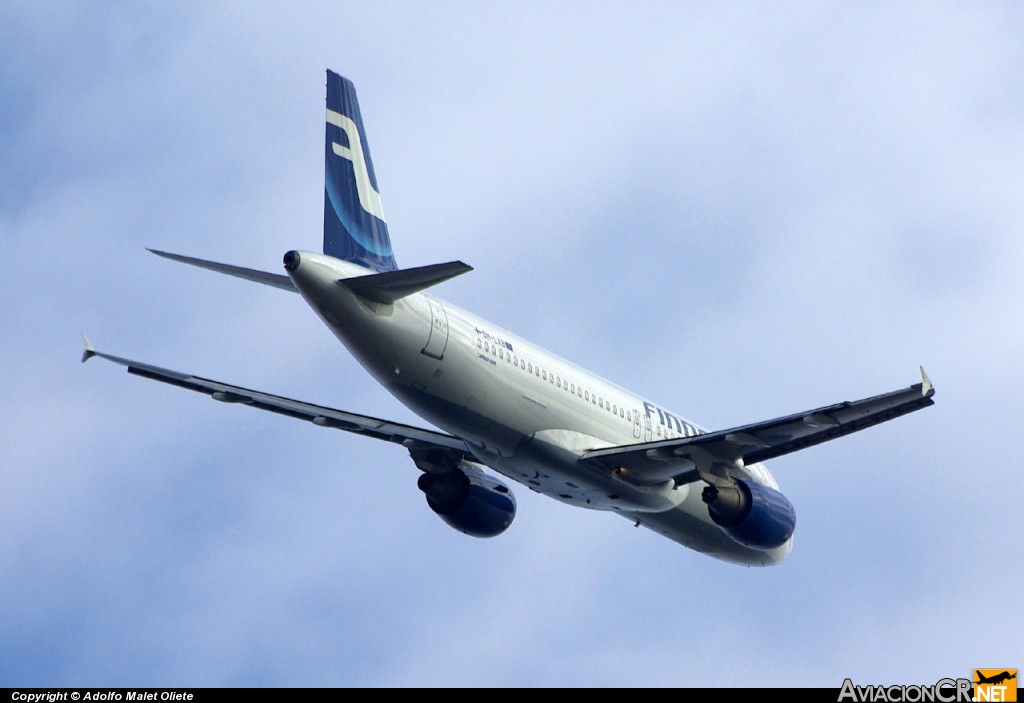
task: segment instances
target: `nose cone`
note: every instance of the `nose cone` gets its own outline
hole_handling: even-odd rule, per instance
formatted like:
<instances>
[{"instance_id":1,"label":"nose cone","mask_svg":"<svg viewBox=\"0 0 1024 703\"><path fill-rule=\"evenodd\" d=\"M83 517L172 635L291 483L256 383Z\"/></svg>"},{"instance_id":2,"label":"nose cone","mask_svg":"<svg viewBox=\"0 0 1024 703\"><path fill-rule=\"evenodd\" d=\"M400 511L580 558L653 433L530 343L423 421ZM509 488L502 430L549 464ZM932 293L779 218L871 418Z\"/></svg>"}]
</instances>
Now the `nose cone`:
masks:
<instances>
[{"instance_id":1,"label":"nose cone","mask_svg":"<svg viewBox=\"0 0 1024 703\"><path fill-rule=\"evenodd\" d=\"M301 258L299 252L292 250L286 253L283 258L284 267L288 272L294 271L298 268Z\"/></svg>"}]
</instances>

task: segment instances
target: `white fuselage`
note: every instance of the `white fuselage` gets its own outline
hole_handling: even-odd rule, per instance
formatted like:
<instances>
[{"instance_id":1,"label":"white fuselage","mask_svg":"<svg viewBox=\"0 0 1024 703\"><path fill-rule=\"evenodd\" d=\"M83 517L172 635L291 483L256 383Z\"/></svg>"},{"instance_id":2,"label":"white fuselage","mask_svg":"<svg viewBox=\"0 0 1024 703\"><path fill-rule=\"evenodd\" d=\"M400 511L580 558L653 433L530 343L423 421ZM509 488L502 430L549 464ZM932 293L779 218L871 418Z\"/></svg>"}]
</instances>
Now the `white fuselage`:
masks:
<instances>
[{"instance_id":1,"label":"white fuselage","mask_svg":"<svg viewBox=\"0 0 1024 703\"><path fill-rule=\"evenodd\" d=\"M711 521L698 484L675 485L670 479L657 486L631 484L615 472L604 471L578 460L583 451L703 433L700 427L467 312L424 293L410 295L390 304L368 302L337 281L374 272L323 254L301 252L301 264L288 274L303 297L373 377L419 416L465 441L479 462L535 491L576 506L617 512L690 548L733 562L758 565L779 562L791 551L792 540L772 551L756 551L737 544ZM777 489L776 482L761 464L753 464L742 469L751 480Z\"/></svg>"}]
</instances>

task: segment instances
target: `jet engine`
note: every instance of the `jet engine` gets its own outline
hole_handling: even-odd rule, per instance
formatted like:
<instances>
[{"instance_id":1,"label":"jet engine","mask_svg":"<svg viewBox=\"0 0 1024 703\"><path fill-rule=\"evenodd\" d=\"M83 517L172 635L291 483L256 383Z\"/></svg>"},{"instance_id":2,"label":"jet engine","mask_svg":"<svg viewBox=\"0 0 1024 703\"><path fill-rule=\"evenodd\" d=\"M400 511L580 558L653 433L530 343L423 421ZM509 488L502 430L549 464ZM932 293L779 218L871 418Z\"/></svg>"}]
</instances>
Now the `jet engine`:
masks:
<instances>
[{"instance_id":1,"label":"jet engine","mask_svg":"<svg viewBox=\"0 0 1024 703\"><path fill-rule=\"evenodd\" d=\"M419 477L417 486L425 495L429 506L448 525L465 534L481 538L494 537L504 532L513 521L516 511L516 501L508 487L492 476L464 462L458 467L442 473L426 472Z\"/></svg>"},{"instance_id":2,"label":"jet engine","mask_svg":"<svg viewBox=\"0 0 1024 703\"><path fill-rule=\"evenodd\" d=\"M776 490L748 480L734 478L725 483L712 483L703 488L702 499L708 506L710 517L731 538L738 543L753 549L768 550L782 546L793 534L796 520L795 511L789 500Z\"/></svg>"}]
</instances>

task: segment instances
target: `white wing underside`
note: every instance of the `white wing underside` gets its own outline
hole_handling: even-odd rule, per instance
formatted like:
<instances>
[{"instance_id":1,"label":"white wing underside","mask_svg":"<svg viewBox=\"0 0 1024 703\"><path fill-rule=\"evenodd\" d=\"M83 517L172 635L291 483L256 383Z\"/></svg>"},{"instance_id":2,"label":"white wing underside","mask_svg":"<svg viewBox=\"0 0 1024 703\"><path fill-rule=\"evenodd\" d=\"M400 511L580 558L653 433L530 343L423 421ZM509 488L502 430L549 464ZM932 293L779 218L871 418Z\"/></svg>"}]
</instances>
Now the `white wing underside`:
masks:
<instances>
[{"instance_id":1,"label":"white wing underside","mask_svg":"<svg viewBox=\"0 0 1024 703\"><path fill-rule=\"evenodd\" d=\"M126 367L129 373L206 394L221 402L240 404L312 422L318 426L342 430L402 445L408 449L437 449L472 460L472 455L465 443L456 437L437 431L412 426L287 398L167 369L96 351L86 338L86 348L82 358L83 362L96 356Z\"/></svg>"},{"instance_id":2,"label":"white wing underside","mask_svg":"<svg viewBox=\"0 0 1024 703\"><path fill-rule=\"evenodd\" d=\"M933 404L934 389L922 367L922 381L908 388L852 402L844 402L775 419L689 437L592 450L583 454L580 461L616 471L638 483L654 483L673 478L680 484L698 480L700 471L711 471L714 466L737 468L777 457L861 430Z\"/></svg>"}]
</instances>

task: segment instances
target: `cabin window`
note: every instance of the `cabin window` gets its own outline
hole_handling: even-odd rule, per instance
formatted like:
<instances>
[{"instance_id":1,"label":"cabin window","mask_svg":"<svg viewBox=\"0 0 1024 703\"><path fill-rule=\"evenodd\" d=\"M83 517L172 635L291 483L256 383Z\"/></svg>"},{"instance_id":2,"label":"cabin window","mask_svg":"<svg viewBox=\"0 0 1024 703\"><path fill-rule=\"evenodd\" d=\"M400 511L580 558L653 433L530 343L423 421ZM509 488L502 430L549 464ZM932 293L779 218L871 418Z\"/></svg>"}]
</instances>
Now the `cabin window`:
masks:
<instances>
[{"instance_id":1,"label":"cabin window","mask_svg":"<svg viewBox=\"0 0 1024 703\"><path fill-rule=\"evenodd\" d=\"M528 371L529 373L533 373L534 369L532 363L529 363L528 366Z\"/></svg>"},{"instance_id":2,"label":"cabin window","mask_svg":"<svg viewBox=\"0 0 1024 703\"><path fill-rule=\"evenodd\" d=\"M632 415L630 411L627 411L625 415L625 418L627 421L631 421L632 419Z\"/></svg>"},{"instance_id":3,"label":"cabin window","mask_svg":"<svg viewBox=\"0 0 1024 703\"><path fill-rule=\"evenodd\" d=\"M499 358L504 359L504 350L503 348L499 348Z\"/></svg>"},{"instance_id":4,"label":"cabin window","mask_svg":"<svg viewBox=\"0 0 1024 703\"><path fill-rule=\"evenodd\" d=\"M588 401L590 400L590 397L589 390L585 390L587 391L584 391L584 399Z\"/></svg>"},{"instance_id":5,"label":"cabin window","mask_svg":"<svg viewBox=\"0 0 1024 703\"><path fill-rule=\"evenodd\" d=\"M561 381L560 377L556 377L556 386L559 388L561 388Z\"/></svg>"},{"instance_id":6,"label":"cabin window","mask_svg":"<svg viewBox=\"0 0 1024 703\"><path fill-rule=\"evenodd\" d=\"M604 407L604 403L603 398L598 399L598 403L599 407L603 409Z\"/></svg>"},{"instance_id":7,"label":"cabin window","mask_svg":"<svg viewBox=\"0 0 1024 703\"><path fill-rule=\"evenodd\" d=\"M574 395L576 391L576 388L574 384L571 384L571 391Z\"/></svg>"},{"instance_id":8,"label":"cabin window","mask_svg":"<svg viewBox=\"0 0 1024 703\"><path fill-rule=\"evenodd\" d=\"M592 404L596 405L597 403L597 396L595 395L591 395L591 400Z\"/></svg>"}]
</instances>

